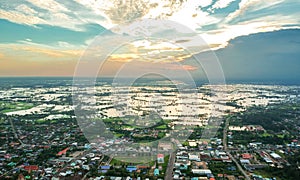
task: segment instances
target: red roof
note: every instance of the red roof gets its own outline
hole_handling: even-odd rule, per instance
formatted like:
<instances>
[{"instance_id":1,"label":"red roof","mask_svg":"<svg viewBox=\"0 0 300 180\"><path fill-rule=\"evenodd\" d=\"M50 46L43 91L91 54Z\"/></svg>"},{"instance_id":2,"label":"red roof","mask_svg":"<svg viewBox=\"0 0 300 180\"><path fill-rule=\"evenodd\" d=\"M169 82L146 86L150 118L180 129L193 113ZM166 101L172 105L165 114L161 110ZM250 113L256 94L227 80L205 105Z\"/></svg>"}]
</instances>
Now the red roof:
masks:
<instances>
[{"instance_id":1,"label":"red roof","mask_svg":"<svg viewBox=\"0 0 300 180\"><path fill-rule=\"evenodd\" d=\"M247 153L243 153L245 154L242 154L242 158L245 159L250 159L252 157L251 154Z\"/></svg>"},{"instance_id":2,"label":"red roof","mask_svg":"<svg viewBox=\"0 0 300 180\"><path fill-rule=\"evenodd\" d=\"M140 165L136 167L139 169L146 169L150 167L145 165L144 165Z\"/></svg>"},{"instance_id":3,"label":"red roof","mask_svg":"<svg viewBox=\"0 0 300 180\"><path fill-rule=\"evenodd\" d=\"M70 149L68 148L65 149L57 153L58 156L62 156L60 155L66 154L66 152Z\"/></svg>"},{"instance_id":4,"label":"red roof","mask_svg":"<svg viewBox=\"0 0 300 180\"><path fill-rule=\"evenodd\" d=\"M165 156L162 154L157 154L157 158L163 158Z\"/></svg>"},{"instance_id":5,"label":"red roof","mask_svg":"<svg viewBox=\"0 0 300 180\"><path fill-rule=\"evenodd\" d=\"M37 165L27 165L29 166L24 166L24 169L27 171L37 171L39 169Z\"/></svg>"}]
</instances>

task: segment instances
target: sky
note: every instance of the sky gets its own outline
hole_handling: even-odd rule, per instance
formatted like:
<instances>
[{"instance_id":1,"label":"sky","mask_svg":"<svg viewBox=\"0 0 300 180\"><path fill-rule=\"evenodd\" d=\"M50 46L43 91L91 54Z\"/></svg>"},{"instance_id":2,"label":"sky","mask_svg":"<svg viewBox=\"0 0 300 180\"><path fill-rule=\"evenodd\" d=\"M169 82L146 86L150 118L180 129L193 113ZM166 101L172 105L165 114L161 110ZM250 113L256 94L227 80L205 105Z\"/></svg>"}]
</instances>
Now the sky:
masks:
<instances>
[{"instance_id":1,"label":"sky","mask_svg":"<svg viewBox=\"0 0 300 180\"><path fill-rule=\"evenodd\" d=\"M124 76L135 76L149 72L163 73L167 71L175 72L170 76L175 76L185 71L203 76L216 73L213 68L209 68L205 64L206 60L220 65L223 73L225 78L238 79L236 78L253 79L265 78L274 79L291 79L299 78L300 58L300 4L298 0L160 0L111 1L107 0L10 0L0 2L0 76L60 76L89 75L114 76L118 74ZM195 57L203 58L206 53L204 60L197 64ZM86 72L82 74L77 72L82 70Z\"/></svg>"}]
</instances>

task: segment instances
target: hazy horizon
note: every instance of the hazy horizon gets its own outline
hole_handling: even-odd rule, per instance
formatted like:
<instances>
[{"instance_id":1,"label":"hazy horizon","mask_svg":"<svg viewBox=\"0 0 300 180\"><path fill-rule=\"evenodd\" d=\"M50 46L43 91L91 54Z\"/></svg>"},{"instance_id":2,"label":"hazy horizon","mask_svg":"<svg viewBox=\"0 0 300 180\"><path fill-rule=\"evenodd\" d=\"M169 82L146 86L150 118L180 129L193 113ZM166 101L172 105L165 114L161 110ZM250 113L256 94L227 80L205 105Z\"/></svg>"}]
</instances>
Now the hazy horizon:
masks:
<instances>
[{"instance_id":1,"label":"hazy horizon","mask_svg":"<svg viewBox=\"0 0 300 180\"><path fill-rule=\"evenodd\" d=\"M4 2L0 3L0 24L2 32L0 36L0 77L17 77L21 76L30 77L64 77L79 76L77 64L90 53L96 55L90 59L97 58L96 54L103 56L100 60L104 62L100 73L100 77L114 77L126 65L126 72L121 73L123 77L131 76L135 77L145 69L151 69L158 74L166 72L173 72L172 76L181 76L183 71L199 79L205 79L207 75L212 76L214 68L208 69L201 64L197 64L196 60L190 61L194 57L204 57L203 62L214 62L219 63L220 67L216 72L223 75L225 79L258 80L298 80L300 76L300 61L300 41L299 4L296 0L280 1L210 1L173 3L169 1L165 1L162 6L150 6L151 2L142 1L136 2L139 8L135 9L128 5L124 10L123 15L111 13L118 9L118 4L113 5L108 1L84 1L78 0L71 3L48 0L42 2L34 0L21 2L16 1L8 3ZM133 41L122 44L121 41L133 36ZM142 35L142 39L135 39L140 31L147 34ZM96 45L101 45L95 53L92 49ZM151 20L152 26L147 24L147 19ZM105 45L100 41L107 41ZM167 16L164 12L170 12ZM132 16L135 12L137 16Z\"/></svg>"}]
</instances>

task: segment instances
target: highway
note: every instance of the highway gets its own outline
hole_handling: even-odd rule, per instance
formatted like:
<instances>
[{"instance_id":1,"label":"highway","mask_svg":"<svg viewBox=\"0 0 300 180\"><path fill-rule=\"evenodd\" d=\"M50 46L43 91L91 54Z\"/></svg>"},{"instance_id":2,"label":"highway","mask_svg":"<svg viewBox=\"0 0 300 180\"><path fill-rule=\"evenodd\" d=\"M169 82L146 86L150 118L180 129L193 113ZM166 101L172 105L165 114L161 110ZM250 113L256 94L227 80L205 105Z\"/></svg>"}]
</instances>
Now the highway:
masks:
<instances>
[{"instance_id":1,"label":"highway","mask_svg":"<svg viewBox=\"0 0 300 180\"><path fill-rule=\"evenodd\" d=\"M249 176L248 175L241 166L235 158L231 155L230 151L228 151L227 140L227 134L229 123L229 119L232 117L228 117L227 119L226 117L225 125L223 131L223 144L225 152L227 153L230 158L236 165L240 172L242 172L243 176L244 174L245 179L250 180Z\"/></svg>"},{"instance_id":2,"label":"highway","mask_svg":"<svg viewBox=\"0 0 300 180\"><path fill-rule=\"evenodd\" d=\"M172 153L171 153L169 158L168 165L167 170L166 168L165 178L166 180L170 180L173 179L173 171L175 160L175 152L174 152Z\"/></svg>"}]
</instances>

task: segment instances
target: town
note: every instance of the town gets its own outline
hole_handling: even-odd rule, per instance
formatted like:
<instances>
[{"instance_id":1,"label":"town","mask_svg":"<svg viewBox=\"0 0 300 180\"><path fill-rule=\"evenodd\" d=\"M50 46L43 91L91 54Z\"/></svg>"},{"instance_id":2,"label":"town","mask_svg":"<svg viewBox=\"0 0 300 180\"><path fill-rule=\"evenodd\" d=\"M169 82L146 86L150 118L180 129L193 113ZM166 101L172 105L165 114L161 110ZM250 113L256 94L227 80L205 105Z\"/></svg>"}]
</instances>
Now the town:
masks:
<instances>
[{"instance_id":1,"label":"town","mask_svg":"<svg viewBox=\"0 0 300 180\"><path fill-rule=\"evenodd\" d=\"M300 120L299 86L240 84L216 85L202 84L195 88L188 87L179 91L176 85L161 79L150 85L137 84L132 86L114 86L108 82L101 82L91 89L74 87L71 80L45 80L37 84L16 83L10 87L4 85L0 87L0 179L7 179L170 179L231 179L294 179L300 175L300 151Z\"/></svg>"}]
</instances>

